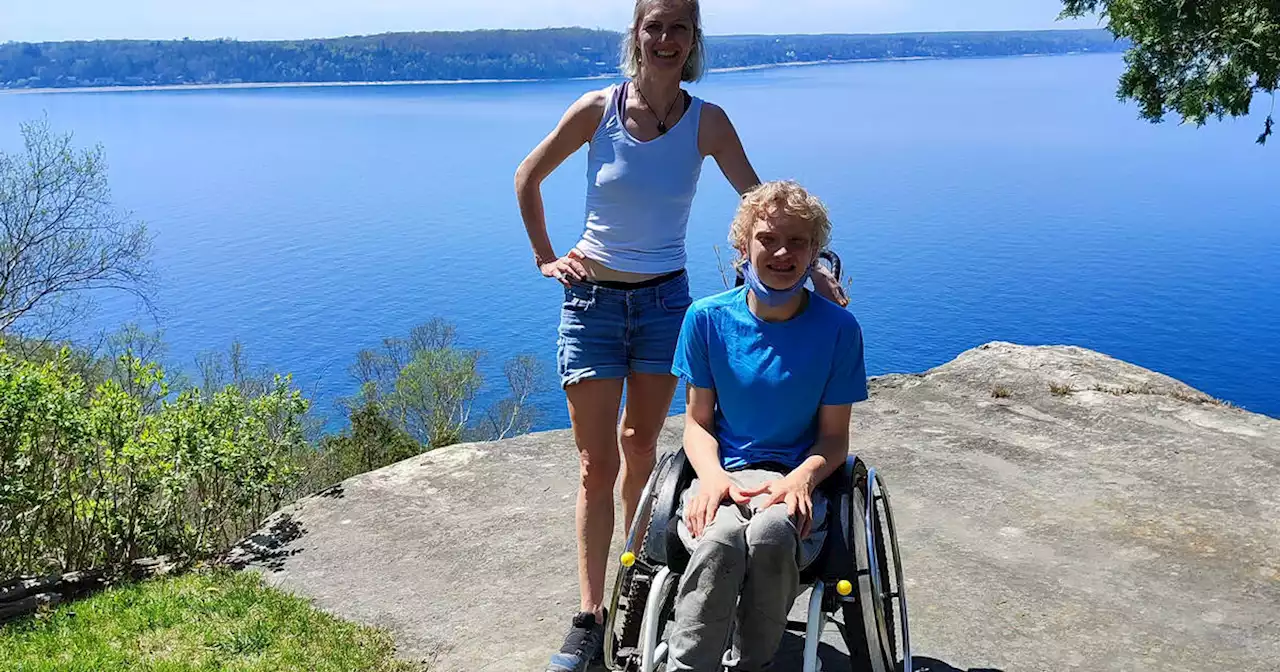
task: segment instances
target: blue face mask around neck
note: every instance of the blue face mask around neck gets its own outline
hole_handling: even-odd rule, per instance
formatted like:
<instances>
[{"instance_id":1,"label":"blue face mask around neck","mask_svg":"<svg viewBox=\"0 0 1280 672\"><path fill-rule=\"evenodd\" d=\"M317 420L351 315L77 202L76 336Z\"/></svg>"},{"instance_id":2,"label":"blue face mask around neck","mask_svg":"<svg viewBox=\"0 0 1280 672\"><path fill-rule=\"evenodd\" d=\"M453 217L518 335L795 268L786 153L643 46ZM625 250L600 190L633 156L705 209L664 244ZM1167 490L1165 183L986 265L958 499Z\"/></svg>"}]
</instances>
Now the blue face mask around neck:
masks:
<instances>
[{"instance_id":1,"label":"blue face mask around neck","mask_svg":"<svg viewBox=\"0 0 1280 672\"><path fill-rule=\"evenodd\" d=\"M811 276L812 266L808 267L795 284L788 288L779 290L769 287L762 282L753 266L748 261L743 267L743 275L747 286L756 296L761 303L773 307L783 305L803 289L804 284Z\"/></svg>"}]
</instances>

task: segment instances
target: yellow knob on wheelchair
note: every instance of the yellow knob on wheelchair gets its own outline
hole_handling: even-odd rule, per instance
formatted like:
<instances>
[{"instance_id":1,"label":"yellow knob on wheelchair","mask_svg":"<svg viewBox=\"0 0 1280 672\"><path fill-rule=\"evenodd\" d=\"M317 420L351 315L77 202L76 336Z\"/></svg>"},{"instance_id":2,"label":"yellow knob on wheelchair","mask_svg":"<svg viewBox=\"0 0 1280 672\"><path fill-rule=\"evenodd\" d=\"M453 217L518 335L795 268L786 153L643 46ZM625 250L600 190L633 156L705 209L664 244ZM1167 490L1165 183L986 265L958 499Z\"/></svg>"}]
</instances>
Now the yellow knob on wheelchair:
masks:
<instances>
[{"instance_id":1,"label":"yellow knob on wheelchair","mask_svg":"<svg viewBox=\"0 0 1280 672\"><path fill-rule=\"evenodd\" d=\"M620 561L623 566L629 568L633 566L635 562L636 558L635 553L628 551L621 554Z\"/></svg>"},{"instance_id":2,"label":"yellow knob on wheelchair","mask_svg":"<svg viewBox=\"0 0 1280 672\"><path fill-rule=\"evenodd\" d=\"M842 596L849 596L852 592L852 584L846 580L841 580L837 583L836 588L837 592Z\"/></svg>"}]
</instances>

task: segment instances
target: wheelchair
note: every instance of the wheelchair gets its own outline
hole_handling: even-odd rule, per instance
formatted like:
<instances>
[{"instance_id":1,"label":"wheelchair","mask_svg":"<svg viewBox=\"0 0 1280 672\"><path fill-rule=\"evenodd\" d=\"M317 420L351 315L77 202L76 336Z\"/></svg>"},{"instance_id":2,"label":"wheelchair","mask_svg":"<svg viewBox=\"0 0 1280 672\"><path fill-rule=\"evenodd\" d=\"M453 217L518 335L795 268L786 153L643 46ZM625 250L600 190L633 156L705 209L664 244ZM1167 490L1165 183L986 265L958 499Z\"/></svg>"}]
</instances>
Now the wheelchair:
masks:
<instances>
[{"instance_id":1,"label":"wheelchair","mask_svg":"<svg viewBox=\"0 0 1280 672\"><path fill-rule=\"evenodd\" d=\"M836 624L848 649L853 672L912 672L907 611L902 568L888 493L880 474L852 455L843 466L819 486L828 501L826 539L816 558L800 572L801 586L810 588L806 623L788 621L788 630L804 634L803 672L818 672L818 645L828 622ZM678 581L690 558L677 532L679 497L696 475L683 449L663 456L645 486L620 560L605 628L604 659L607 669L624 672L655 672L666 660L668 647L664 639L672 625Z\"/></svg>"}]
</instances>

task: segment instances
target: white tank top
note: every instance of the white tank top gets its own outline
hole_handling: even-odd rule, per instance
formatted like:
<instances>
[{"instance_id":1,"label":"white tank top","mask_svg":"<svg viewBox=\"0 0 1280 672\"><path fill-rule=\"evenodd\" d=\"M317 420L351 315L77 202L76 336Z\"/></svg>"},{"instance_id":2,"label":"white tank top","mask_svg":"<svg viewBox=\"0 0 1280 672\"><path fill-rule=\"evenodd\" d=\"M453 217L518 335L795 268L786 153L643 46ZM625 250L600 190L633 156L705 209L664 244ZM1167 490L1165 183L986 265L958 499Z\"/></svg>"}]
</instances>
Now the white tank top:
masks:
<instances>
[{"instance_id":1,"label":"white tank top","mask_svg":"<svg viewBox=\"0 0 1280 672\"><path fill-rule=\"evenodd\" d=\"M698 145L698 133L702 101L693 96L688 108L677 123L664 134L647 143L636 140L625 127L620 111L624 109L623 84L610 88L607 108L591 141L588 156L585 230L577 247L584 255L611 269L628 273L659 274L680 270L686 263L685 239L690 211L703 161Z\"/></svg>"}]
</instances>

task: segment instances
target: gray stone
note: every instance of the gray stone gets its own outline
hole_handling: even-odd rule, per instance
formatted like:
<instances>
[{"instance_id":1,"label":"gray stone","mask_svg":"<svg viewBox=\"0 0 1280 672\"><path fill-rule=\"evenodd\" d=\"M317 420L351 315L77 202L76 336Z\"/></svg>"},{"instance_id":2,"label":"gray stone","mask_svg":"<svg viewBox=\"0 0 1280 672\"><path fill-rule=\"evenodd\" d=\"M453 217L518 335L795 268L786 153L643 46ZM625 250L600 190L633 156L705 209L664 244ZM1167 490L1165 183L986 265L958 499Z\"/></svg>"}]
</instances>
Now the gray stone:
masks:
<instances>
[{"instance_id":1,"label":"gray stone","mask_svg":"<svg viewBox=\"0 0 1280 672\"><path fill-rule=\"evenodd\" d=\"M1280 421L1226 406L1172 379L1085 349L990 343L922 375L888 375L872 380L872 400L854 407L853 449L886 476L901 536L914 647L920 668L1058 672L1063 670L1268 671L1280 665ZM337 615L391 630L404 658L427 661L434 671L541 670L577 605L573 511L577 469L574 445L568 431L553 431L494 443L462 445L432 452L353 479L280 512L256 538L268 561L247 560L276 585L298 593ZM678 447L683 418L671 417L661 438L662 450ZM273 528L286 530L287 541L271 542Z\"/></svg>"},{"instance_id":2,"label":"gray stone","mask_svg":"<svg viewBox=\"0 0 1280 672\"><path fill-rule=\"evenodd\" d=\"M19 577L0 583L0 624L34 614L40 609L50 607L84 597L107 586L103 571L78 571L59 575Z\"/></svg>"}]
</instances>

